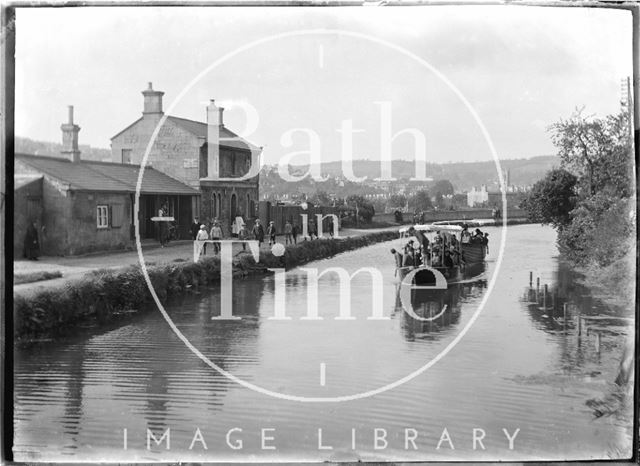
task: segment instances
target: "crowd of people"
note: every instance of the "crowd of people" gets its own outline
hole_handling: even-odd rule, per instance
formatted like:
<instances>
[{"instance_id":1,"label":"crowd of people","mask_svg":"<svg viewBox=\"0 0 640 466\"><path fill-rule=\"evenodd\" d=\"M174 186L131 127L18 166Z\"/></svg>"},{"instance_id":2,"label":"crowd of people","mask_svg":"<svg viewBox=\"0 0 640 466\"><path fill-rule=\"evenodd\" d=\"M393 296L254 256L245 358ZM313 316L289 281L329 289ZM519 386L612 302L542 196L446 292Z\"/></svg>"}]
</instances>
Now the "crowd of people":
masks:
<instances>
[{"instance_id":1,"label":"crowd of people","mask_svg":"<svg viewBox=\"0 0 640 466\"><path fill-rule=\"evenodd\" d=\"M256 219L252 228L248 228L242 217L236 217L231 226L231 236L240 240L257 240L260 246L265 243L271 246L275 244L279 233L284 235L285 245L290 245L297 244L299 237L303 232L301 226L289 220L286 221L282 232L278 233L275 221L270 221L266 227L262 223L260 219ZM191 236L194 241L203 241L202 254L206 256L207 246L206 240L223 240L224 236L220 222L217 218L205 224L195 218L190 228ZM303 240L311 240L318 239L318 231L316 223L313 219L309 219L307 226L307 236ZM219 252L220 247L219 243L213 242L214 254ZM332 238L334 234L333 228L331 228L327 231ZM242 244L243 251L246 251L246 243Z\"/></svg>"},{"instance_id":2,"label":"crowd of people","mask_svg":"<svg viewBox=\"0 0 640 466\"><path fill-rule=\"evenodd\" d=\"M408 231L409 236L414 236L403 246L402 253L392 248L391 252L394 256L397 269L408 267L414 268L424 265L432 267L443 267L450 268L465 263L461 244L484 244L488 253L488 233L483 233L478 227L474 232L470 232L467 224L465 224L461 233L461 238L459 242L455 234L437 231L431 241L423 232L410 227Z\"/></svg>"}]
</instances>

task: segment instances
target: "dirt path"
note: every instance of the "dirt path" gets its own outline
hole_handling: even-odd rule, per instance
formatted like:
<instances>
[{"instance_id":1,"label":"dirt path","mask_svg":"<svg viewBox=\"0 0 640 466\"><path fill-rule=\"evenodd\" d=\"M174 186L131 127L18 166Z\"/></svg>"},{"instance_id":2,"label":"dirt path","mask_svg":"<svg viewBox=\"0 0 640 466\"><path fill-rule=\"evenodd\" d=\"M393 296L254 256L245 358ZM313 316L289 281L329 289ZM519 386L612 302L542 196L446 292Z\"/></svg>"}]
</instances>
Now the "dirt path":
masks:
<instances>
[{"instance_id":1,"label":"dirt path","mask_svg":"<svg viewBox=\"0 0 640 466\"><path fill-rule=\"evenodd\" d=\"M59 288L72 281L78 280L86 273L101 269L118 269L139 264L138 252L134 250L121 252L69 257L41 256L38 261L19 260L14 262L14 275L48 271L52 272L59 271L63 276L59 278L15 285L13 289L15 295L29 296L45 289ZM143 255L146 265L158 265L176 262L193 261L193 241L180 241L170 243L166 248L160 248L157 244L143 245ZM343 229L340 233L340 237L359 236L384 231L397 230L399 226L370 229ZM234 246L234 255L242 249L242 245L238 244ZM284 244L285 240L284 236L278 236L277 241ZM262 248L268 251L269 245L263 242Z\"/></svg>"}]
</instances>

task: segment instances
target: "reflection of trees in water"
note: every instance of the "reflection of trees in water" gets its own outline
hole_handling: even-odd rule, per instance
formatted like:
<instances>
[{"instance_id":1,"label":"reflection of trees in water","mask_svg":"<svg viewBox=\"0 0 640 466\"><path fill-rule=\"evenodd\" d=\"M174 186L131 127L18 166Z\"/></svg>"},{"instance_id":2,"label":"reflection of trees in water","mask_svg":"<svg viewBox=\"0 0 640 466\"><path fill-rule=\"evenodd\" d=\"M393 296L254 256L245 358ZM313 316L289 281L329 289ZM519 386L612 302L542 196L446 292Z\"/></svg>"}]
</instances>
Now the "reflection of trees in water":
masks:
<instances>
[{"instance_id":1,"label":"reflection of trees in water","mask_svg":"<svg viewBox=\"0 0 640 466\"><path fill-rule=\"evenodd\" d=\"M400 287L405 285L398 285L396 289L396 296L395 311L402 313L402 327L405 338L410 341L417 339L437 339L448 331L447 329L458 324L461 314L462 304L470 298L476 297L482 293L487 285L486 280L481 276L485 269L485 264L481 263L469 268L463 273L461 283L453 283L445 290L411 289L411 305L415 314L422 318L430 319L425 321L415 319L404 310L400 296ZM473 277L479 277L475 281Z\"/></svg>"}]
</instances>

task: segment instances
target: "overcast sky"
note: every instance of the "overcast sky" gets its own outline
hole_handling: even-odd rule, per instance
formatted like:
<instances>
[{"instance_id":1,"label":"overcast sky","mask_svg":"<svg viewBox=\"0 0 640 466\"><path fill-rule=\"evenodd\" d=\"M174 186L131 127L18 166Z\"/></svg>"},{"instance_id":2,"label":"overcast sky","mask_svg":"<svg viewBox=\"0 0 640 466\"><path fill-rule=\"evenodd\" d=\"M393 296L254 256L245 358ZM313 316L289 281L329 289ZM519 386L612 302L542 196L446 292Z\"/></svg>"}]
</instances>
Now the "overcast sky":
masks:
<instances>
[{"instance_id":1,"label":"overcast sky","mask_svg":"<svg viewBox=\"0 0 640 466\"><path fill-rule=\"evenodd\" d=\"M167 110L188 85L193 85L172 110L173 115L205 121L205 103L212 98L228 106L224 124L239 133L245 126L244 112L229 105L235 102L248 102L259 114L258 127L247 139L265 148L265 161L271 164L287 153L308 149L308 136L298 131L287 148L282 134L299 127L318 134L323 160L339 160L342 154L341 123L350 119L359 131L353 135L354 158L380 158L381 110L389 106L393 133L413 127L426 137L428 160L435 162L488 160L492 157L478 125L463 100L473 107L490 135L501 158L527 157L554 153L545 127L584 105L587 112L602 116L619 110L621 79L631 75L631 13L619 10L504 6L434 6L426 7L270 8L217 7L213 8L24 8L17 11L16 68L16 134L38 140L61 141L60 124L66 120L66 105L75 105L76 122L81 126L80 143L109 149L111 137L141 116L143 91L151 80L155 89L165 91L164 106ZM415 143L412 135L402 134L393 143L392 152L395 158L413 158ZM195 78L222 57L260 39L258 45L246 47L193 82ZM447 82L459 90L463 99L450 88Z\"/></svg>"}]
</instances>

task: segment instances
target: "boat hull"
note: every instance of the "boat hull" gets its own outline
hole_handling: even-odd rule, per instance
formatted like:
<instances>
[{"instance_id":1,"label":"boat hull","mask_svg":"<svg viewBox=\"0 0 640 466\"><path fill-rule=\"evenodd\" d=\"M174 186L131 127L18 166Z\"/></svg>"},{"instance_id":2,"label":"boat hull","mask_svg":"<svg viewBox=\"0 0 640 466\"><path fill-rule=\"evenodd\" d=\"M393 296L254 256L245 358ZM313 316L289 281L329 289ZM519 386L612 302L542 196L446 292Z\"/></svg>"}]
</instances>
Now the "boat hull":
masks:
<instances>
[{"instance_id":1,"label":"boat hull","mask_svg":"<svg viewBox=\"0 0 640 466\"><path fill-rule=\"evenodd\" d=\"M461 244L462 259L463 259L465 263L470 264L478 263L484 261L486 254L486 249L485 245L481 244Z\"/></svg>"}]
</instances>

